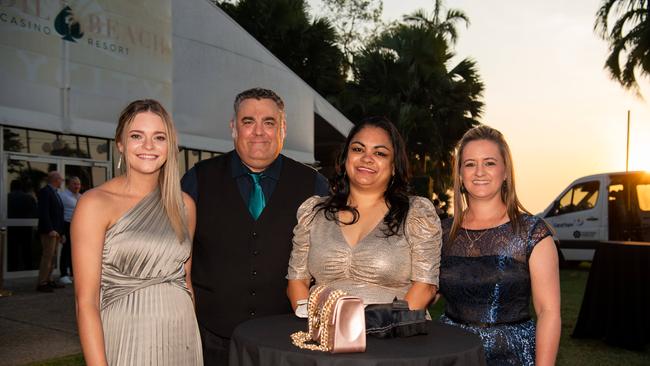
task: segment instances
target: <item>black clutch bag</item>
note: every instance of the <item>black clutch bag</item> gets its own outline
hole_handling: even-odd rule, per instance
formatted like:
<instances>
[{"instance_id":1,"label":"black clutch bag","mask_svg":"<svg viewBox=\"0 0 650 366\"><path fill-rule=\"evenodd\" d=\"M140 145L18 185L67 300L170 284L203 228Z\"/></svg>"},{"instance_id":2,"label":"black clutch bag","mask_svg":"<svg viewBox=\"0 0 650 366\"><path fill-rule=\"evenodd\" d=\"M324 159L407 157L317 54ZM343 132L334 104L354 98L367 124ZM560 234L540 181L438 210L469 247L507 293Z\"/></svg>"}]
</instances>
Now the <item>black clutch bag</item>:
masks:
<instances>
[{"instance_id":1,"label":"black clutch bag","mask_svg":"<svg viewBox=\"0 0 650 366\"><path fill-rule=\"evenodd\" d=\"M398 300L396 297L392 303L368 305L365 309L366 334L380 338L408 337L422 334L427 334L426 315L426 310L409 310L408 303L404 300Z\"/></svg>"}]
</instances>

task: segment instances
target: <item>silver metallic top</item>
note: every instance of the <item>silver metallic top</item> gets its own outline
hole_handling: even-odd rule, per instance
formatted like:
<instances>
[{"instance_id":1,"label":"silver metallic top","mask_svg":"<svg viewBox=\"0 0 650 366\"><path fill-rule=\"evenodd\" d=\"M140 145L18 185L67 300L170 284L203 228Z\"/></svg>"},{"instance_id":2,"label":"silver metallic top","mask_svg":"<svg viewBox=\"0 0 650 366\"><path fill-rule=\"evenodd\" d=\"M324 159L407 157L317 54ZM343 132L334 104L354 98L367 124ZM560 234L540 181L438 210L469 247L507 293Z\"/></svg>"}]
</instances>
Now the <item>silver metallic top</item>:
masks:
<instances>
[{"instance_id":1,"label":"silver metallic top","mask_svg":"<svg viewBox=\"0 0 650 366\"><path fill-rule=\"evenodd\" d=\"M298 223L294 229L293 247L289 264L287 279L315 279L316 285L325 284L362 298L365 304L390 303L394 297L403 299L411 285L412 281L438 285L441 247L441 231L440 222L433 205L428 199L414 196L410 198L410 206L405 225L405 232L388 237L383 234L382 229L385 225L382 221L354 246L350 246L346 241L339 226L335 222L327 220L322 211L313 210L314 206L325 199L315 196L306 200L297 211Z\"/></svg>"}]
</instances>

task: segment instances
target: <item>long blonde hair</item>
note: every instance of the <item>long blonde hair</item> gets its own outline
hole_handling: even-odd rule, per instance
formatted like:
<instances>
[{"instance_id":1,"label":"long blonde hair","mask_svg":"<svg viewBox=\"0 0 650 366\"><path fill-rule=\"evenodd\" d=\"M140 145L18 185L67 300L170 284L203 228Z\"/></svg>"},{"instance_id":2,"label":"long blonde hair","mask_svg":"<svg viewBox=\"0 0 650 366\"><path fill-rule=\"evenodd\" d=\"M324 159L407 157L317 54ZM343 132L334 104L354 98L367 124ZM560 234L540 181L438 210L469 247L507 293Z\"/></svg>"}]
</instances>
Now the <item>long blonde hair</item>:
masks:
<instances>
[{"instance_id":1,"label":"long blonde hair","mask_svg":"<svg viewBox=\"0 0 650 366\"><path fill-rule=\"evenodd\" d=\"M162 165L158 180L158 185L163 205L172 226L179 241L183 242L188 236L185 217L183 200L181 190L177 156L178 150L177 133L175 127L169 114L166 110L158 101L150 99L132 101L121 113L119 118L115 136L115 141L120 143L125 147L127 137L124 133L139 113L150 112L159 116L163 122L167 136L166 140L168 145L167 156L166 162ZM122 170L128 175L129 171L127 154L124 154L119 158L124 159Z\"/></svg>"},{"instance_id":2,"label":"long blonde hair","mask_svg":"<svg viewBox=\"0 0 650 366\"><path fill-rule=\"evenodd\" d=\"M502 133L495 129L485 125L481 125L467 131L460 140L455 149L453 164L454 215L454 219L449 236L450 242L454 241L463 221L465 211L468 206L467 201L467 193L461 181L462 153L467 144L473 141L481 140L485 140L493 142L497 145L504 162L506 177L501 190L501 199L506 206L507 213L514 232L518 235L521 230L521 219L522 213L531 214L523 206L518 199L516 194L515 185L513 161L509 147Z\"/></svg>"}]
</instances>

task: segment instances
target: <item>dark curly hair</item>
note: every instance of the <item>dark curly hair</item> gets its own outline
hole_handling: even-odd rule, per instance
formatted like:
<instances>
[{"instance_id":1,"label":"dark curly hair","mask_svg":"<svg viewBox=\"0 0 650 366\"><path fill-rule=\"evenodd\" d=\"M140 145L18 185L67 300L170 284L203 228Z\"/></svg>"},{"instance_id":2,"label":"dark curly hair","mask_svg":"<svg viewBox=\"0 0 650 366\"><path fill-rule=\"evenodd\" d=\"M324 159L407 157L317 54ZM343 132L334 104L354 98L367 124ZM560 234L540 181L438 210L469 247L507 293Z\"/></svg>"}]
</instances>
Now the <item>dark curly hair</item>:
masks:
<instances>
[{"instance_id":1,"label":"dark curly hair","mask_svg":"<svg viewBox=\"0 0 650 366\"><path fill-rule=\"evenodd\" d=\"M384 194L384 198L389 210L383 221L386 227L382 231L387 237L398 234L403 229L405 220L409 209L409 165L404 142L397 128L386 117L371 117L363 120L349 132L344 146L337 160L335 175L330 181L333 194L314 208L319 211L323 211L326 218L339 224L348 225L356 223L360 217L357 209L348 205L348 200L350 189L349 179L345 168L349 147L354 137L363 129L367 127L374 127L383 129L389 135L394 151L393 163L395 172ZM348 222L339 221L337 214L342 211L347 211L353 213L353 219Z\"/></svg>"}]
</instances>

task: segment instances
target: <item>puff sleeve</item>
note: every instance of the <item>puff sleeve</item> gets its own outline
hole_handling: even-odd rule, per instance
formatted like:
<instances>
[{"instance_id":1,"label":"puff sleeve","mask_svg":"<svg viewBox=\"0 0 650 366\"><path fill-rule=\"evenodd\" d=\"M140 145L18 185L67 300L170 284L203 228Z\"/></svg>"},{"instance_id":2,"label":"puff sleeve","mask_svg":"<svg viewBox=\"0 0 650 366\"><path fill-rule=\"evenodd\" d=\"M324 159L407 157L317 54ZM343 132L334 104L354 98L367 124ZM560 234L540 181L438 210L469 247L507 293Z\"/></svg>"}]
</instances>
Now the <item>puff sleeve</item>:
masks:
<instances>
[{"instance_id":1,"label":"puff sleeve","mask_svg":"<svg viewBox=\"0 0 650 366\"><path fill-rule=\"evenodd\" d=\"M286 279L293 280L310 279L311 277L308 266L308 257L310 246L310 233L315 213L314 206L320 202L322 198L318 196L312 196L302 203L298 209L297 214L297 225L294 227L292 243L293 243Z\"/></svg>"},{"instance_id":2,"label":"puff sleeve","mask_svg":"<svg viewBox=\"0 0 650 366\"><path fill-rule=\"evenodd\" d=\"M412 197L405 227L406 238L411 248L411 281L426 283L438 286L439 282L440 259L441 253L441 229L440 220L431 201L423 197Z\"/></svg>"}]
</instances>

